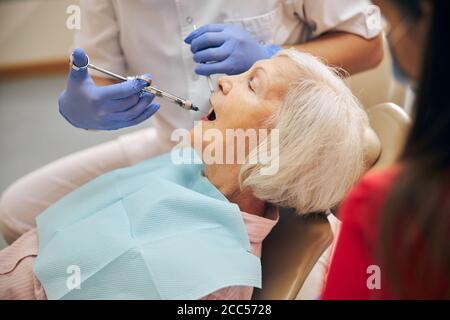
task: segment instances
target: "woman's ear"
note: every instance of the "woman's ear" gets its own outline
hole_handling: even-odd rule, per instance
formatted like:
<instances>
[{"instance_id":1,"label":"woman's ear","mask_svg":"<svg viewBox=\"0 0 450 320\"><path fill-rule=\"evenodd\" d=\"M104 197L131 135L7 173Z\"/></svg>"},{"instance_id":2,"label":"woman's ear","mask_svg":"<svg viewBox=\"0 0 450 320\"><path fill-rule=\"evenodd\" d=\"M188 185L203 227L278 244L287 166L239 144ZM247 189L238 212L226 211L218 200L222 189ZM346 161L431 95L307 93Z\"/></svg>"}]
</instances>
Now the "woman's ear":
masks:
<instances>
[{"instance_id":1,"label":"woman's ear","mask_svg":"<svg viewBox=\"0 0 450 320\"><path fill-rule=\"evenodd\" d=\"M367 127L364 133L364 167L365 171L369 170L377 161L381 153L381 144L379 139L371 127Z\"/></svg>"}]
</instances>

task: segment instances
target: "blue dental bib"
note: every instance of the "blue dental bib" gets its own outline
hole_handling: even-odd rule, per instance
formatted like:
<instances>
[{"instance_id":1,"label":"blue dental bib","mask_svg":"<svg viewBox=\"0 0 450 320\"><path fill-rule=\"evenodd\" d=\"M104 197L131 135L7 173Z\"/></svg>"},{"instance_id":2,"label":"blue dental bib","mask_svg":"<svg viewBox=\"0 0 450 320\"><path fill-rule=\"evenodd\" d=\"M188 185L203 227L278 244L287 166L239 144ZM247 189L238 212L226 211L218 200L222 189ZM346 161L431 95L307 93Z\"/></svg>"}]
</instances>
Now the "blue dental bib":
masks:
<instances>
[{"instance_id":1,"label":"blue dental bib","mask_svg":"<svg viewBox=\"0 0 450 320\"><path fill-rule=\"evenodd\" d=\"M230 286L246 286L261 287L261 267L259 258L252 254L246 229L238 206L228 201L202 174L203 164L172 164L170 153L130 167L113 171L97 178L63 198L38 216L37 223L39 242L39 254L33 266L33 271L43 286L49 299L198 299L219 289ZM75 267L79 272L79 286L70 286L77 274L72 273ZM193 149L184 149L193 157L198 157Z\"/></svg>"}]
</instances>

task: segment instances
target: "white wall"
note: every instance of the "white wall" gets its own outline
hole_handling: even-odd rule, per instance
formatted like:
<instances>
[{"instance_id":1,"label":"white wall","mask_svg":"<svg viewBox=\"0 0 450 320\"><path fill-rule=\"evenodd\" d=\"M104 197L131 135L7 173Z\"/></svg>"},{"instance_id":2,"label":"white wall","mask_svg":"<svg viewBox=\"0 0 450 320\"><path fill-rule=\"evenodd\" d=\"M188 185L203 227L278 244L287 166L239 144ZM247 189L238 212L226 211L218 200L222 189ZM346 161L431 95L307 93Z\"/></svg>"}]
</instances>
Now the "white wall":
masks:
<instances>
[{"instance_id":1,"label":"white wall","mask_svg":"<svg viewBox=\"0 0 450 320\"><path fill-rule=\"evenodd\" d=\"M68 16L66 10L69 5L78 4L78 0L7 0L0 2L0 65L6 65L26 62L43 61L57 59L63 59L69 55L73 40L73 32L66 27L66 20Z\"/></svg>"}]
</instances>

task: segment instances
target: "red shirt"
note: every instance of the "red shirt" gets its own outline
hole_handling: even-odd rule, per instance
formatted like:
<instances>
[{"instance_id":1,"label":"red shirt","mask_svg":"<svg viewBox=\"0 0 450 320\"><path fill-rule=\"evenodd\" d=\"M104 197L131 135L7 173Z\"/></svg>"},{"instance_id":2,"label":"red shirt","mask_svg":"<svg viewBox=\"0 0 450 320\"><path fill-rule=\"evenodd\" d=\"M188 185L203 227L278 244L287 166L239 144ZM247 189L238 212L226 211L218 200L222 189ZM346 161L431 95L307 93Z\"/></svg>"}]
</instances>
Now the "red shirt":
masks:
<instances>
[{"instance_id":1,"label":"red shirt","mask_svg":"<svg viewBox=\"0 0 450 320\"><path fill-rule=\"evenodd\" d=\"M382 279L382 270L375 258L376 246L378 242L378 222L387 194L399 171L398 166L387 170L369 174L360 181L352 190L342 205L339 216L342 220L342 225L325 286L322 299L388 299L392 297L387 286ZM379 277L376 279L377 266L379 266ZM377 281L381 279L381 283L377 286Z\"/></svg>"}]
</instances>

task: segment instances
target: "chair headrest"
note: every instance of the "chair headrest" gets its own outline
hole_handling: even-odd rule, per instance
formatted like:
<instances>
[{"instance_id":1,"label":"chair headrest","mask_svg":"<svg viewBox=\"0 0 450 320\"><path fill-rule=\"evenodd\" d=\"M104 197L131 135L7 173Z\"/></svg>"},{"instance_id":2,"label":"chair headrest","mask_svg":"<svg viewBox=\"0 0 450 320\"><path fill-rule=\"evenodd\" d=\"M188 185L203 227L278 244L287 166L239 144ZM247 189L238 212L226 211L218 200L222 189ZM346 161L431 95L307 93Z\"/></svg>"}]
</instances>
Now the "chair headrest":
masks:
<instances>
[{"instance_id":1,"label":"chair headrest","mask_svg":"<svg viewBox=\"0 0 450 320\"><path fill-rule=\"evenodd\" d=\"M378 137L372 128L370 127L365 130L364 136L364 159L365 171L366 171L373 167L378 160L380 156L381 152L381 143Z\"/></svg>"},{"instance_id":2,"label":"chair headrest","mask_svg":"<svg viewBox=\"0 0 450 320\"><path fill-rule=\"evenodd\" d=\"M376 170L385 168L390 166L396 161L402 150L404 145L406 136L410 125L410 119L404 110L395 104L391 103L383 103L371 107L366 110L368 115L371 127L378 138L381 146L381 150L378 159L372 167L371 170Z\"/></svg>"}]
</instances>

